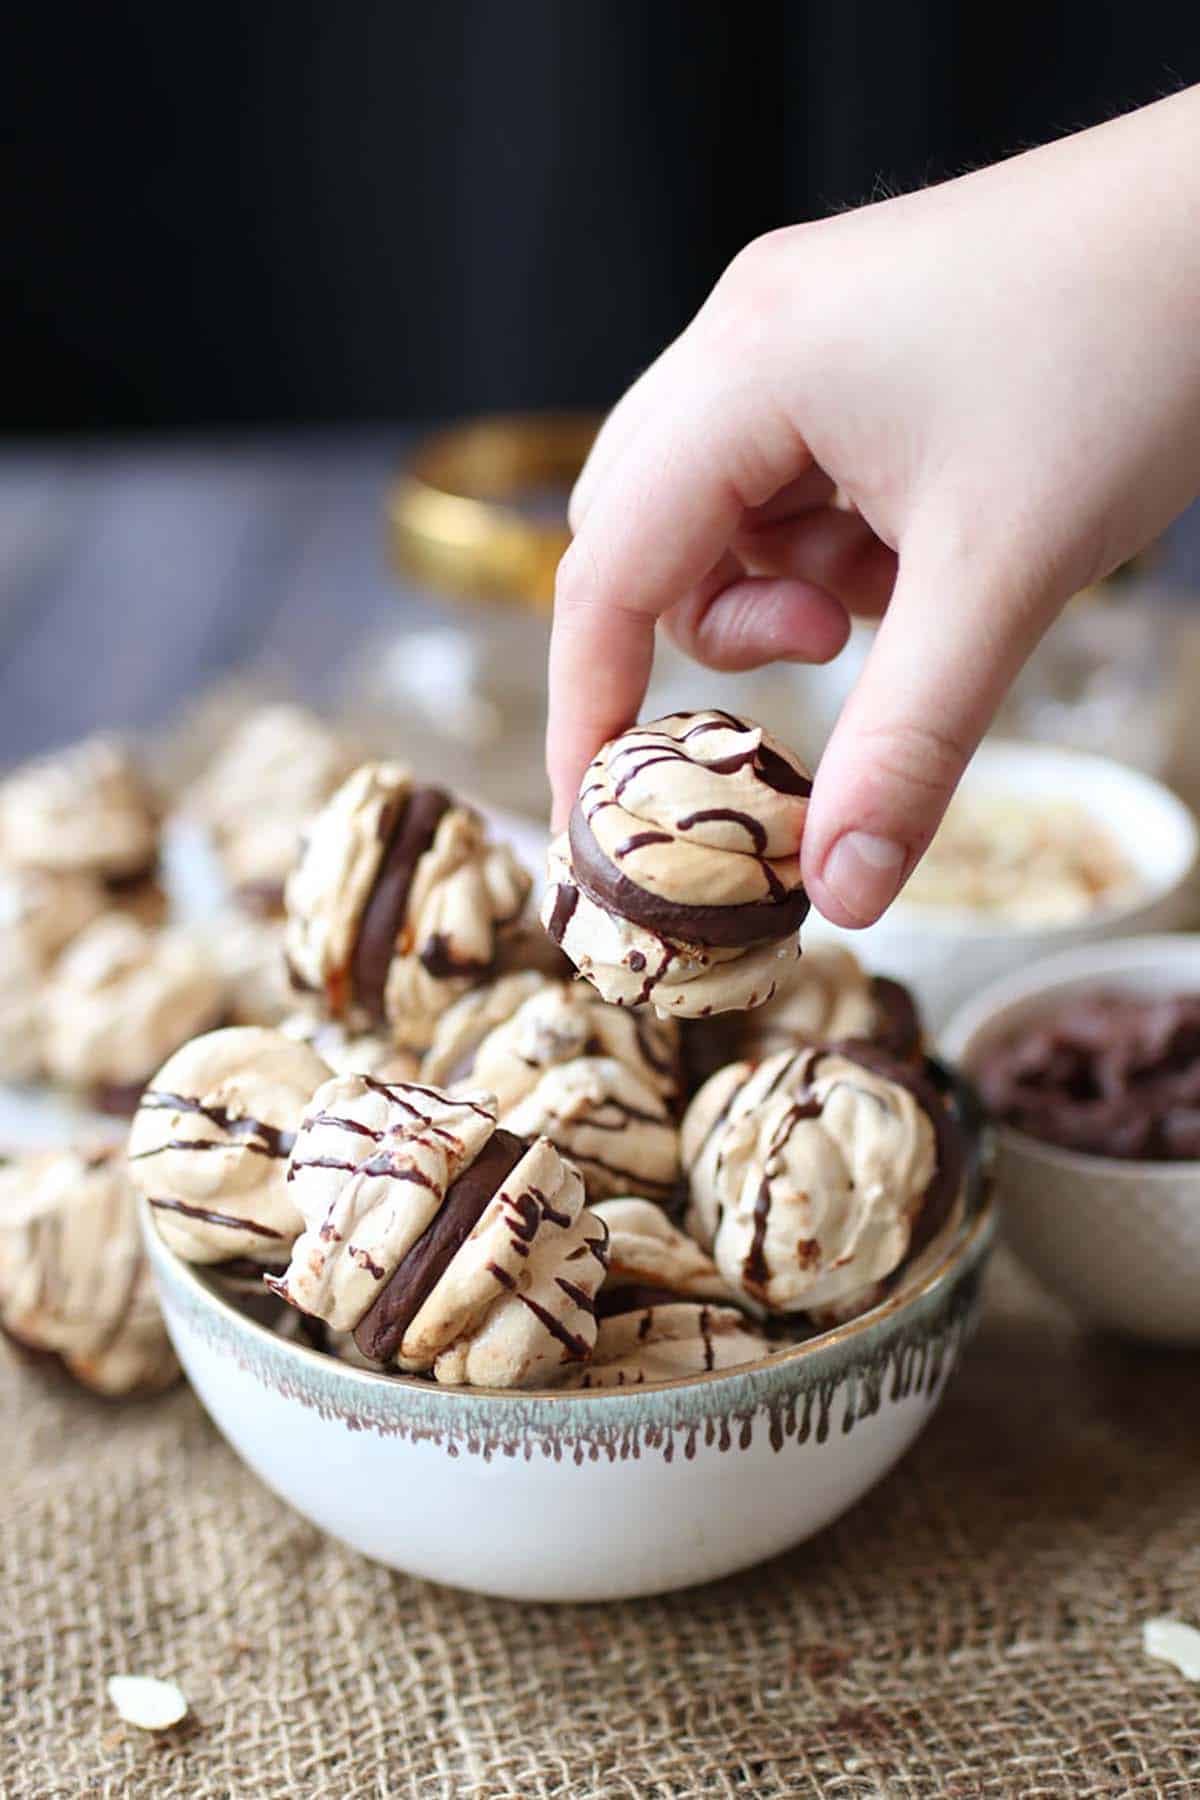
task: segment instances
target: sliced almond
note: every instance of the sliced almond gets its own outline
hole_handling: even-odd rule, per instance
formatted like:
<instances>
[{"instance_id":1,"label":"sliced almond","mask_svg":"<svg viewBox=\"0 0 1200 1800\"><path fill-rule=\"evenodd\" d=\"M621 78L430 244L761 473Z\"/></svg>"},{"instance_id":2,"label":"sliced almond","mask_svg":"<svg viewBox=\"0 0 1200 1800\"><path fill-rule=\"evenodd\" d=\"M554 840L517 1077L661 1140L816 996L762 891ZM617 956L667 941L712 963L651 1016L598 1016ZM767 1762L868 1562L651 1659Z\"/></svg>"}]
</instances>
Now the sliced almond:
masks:
<instances>
[{"instance_id":1,"label":"sliced almond","mask_svg":"<svg viewBox=\"0 0 1200 1800\"><path fill-rule=\"evenodd\" d=\"M188 1713L188 1703L180 1688L173 1682L138 1675L122 1675L108 1678L107 1689L110 1699L123 1720L129 1724L146 1731L161 1731L178 1724Z\"/></svg>"},{"instance_id":2,"label":"sliced almond","mask_svg":"<svg viewBox=\"0 0 1200 1800\"><path fill-rule=\"evenodd\" d=\"M1143 1629L1143 1642L1145 1653L1150 1657L1170 1663L1190 1681L1200 1682L1200 1630L1183 1622L1167 1617L1158 1617L1145 1622Z\"/></svg>"}]
</instances>

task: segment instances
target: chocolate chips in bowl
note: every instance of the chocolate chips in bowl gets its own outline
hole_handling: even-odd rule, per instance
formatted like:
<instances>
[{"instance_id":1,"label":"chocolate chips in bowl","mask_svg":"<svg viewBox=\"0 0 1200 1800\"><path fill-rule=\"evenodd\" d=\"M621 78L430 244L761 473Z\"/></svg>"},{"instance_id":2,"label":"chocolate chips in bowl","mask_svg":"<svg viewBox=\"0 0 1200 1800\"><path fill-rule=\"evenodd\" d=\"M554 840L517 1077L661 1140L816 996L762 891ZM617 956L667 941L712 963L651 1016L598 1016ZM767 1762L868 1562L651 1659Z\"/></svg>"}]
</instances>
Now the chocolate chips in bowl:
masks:
<instances>
[{"instance_id":1,"label":"chocolate chips in bowl","mask_svg":"<svg viewBox=\"0 0 1200 1800\"><path fill-rule=\"evenodd\" d=\"M1064 1299L1085 1322L1129 1336L1176 1345L1200 1343L1200 936L1165 935L1093 944L1038 963L986 989L953 1018L941 1046L974 1080L993 1121L995 1179L1008 1240L1043 1285Z\"/></svg>"}]
</instances>

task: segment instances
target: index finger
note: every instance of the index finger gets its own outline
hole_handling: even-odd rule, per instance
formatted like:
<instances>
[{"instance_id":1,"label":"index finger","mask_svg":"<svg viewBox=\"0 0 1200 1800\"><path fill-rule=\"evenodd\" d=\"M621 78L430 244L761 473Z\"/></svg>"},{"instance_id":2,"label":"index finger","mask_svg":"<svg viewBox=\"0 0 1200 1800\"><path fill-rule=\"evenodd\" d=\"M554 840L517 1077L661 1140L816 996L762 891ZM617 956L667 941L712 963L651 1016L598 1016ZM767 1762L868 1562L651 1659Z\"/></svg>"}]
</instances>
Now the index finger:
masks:
<instances>
[{"instance_id":1,"label":"index finger","mask_svg":"<svg viewBox=\"0 0 1200 1800\"><path fill-rule=\"evenodd\" d=\"M806 467L810 456L774 396L763 393L754 374L743 369L723 381L684 385L634 436L592 494L578 534L559 567L550 653L547 761L558 822L566 815L584 769L601 744L631 723L644 696L653 660L654 627L659 616L686 594L708 582L715 592L726 579L723 562L746 509L762 503Z\"/></svg>"}]
</instances>

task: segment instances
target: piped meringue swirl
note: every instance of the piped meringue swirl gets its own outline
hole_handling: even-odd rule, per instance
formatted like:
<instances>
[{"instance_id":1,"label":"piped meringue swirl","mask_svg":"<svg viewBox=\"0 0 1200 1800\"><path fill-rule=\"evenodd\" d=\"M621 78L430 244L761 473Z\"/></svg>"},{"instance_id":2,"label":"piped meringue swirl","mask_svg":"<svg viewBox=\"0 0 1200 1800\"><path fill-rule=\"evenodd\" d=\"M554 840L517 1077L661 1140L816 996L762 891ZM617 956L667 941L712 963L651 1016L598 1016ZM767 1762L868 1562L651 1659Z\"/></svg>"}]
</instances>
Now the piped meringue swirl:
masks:
<instances>
[{"instance_id":1,"label":"piped meringue swirl","mask_svg":"<svg viewBox=\"0 0 1200 1800\"><path fill-rule=\"evenodd\" d=\"M700 1090L684 1119L683 1159L692 1181L688 1229L711 1254L726 1280L754 1304L772 1313L831 1308L892 1274L908 1254L919 1216L943 1212L962 1183L961 1146L940 1098L920 1073L869 1045L843 1045L782 1052L757 1065L737 1063L719 1072Z\"/></svg>"},{"instance_id":2,"label":"piped meringue swirl","mask_svg":"<svg viewBox=\"0 0 1200 1800\"><path fill-rule=\"evenodd\" d=\"M306 1045L266 1028L232 1027L194 1039L163 1065L143 1094L129 1134L128 1165L134 1183L154 1209L160 1236L184 1260L211 1264L242 1257L260 1265L283 1266L304 1223L287 1182L288 1159L300 1121L313 1093L330 1076L326 1064Z\"/></svg>"},{"instance_id":3,"label":"piped meringue swirl","mask_svg":"<svg viewBox=\"0 0 1200 1800\"><path fill-rule=\"evenodd\" d=\"M178 1378L179 1370L162 1320L140 1237L135 1194L116 1150L67 1150L27 1155L0 1168L0 1327L18 1344L34 1352L54 1354L83 1385L108 1396L160 1390Z\"/></svg>"}]
</instances>

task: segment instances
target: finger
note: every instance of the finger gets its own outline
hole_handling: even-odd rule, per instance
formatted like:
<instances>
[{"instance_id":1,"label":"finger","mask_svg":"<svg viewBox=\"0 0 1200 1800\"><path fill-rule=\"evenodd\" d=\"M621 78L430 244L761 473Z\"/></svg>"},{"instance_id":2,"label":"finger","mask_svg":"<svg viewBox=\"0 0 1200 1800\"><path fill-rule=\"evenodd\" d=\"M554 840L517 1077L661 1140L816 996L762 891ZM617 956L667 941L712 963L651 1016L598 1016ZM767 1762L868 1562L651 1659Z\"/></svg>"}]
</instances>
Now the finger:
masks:
<instances>
[{"instance_id":1,"label":"finger","mask_svg":"<svg viewBox=\"0 0 1200 1800\"><path fill-rule=\"evenodd\" d=\"M760 504L803 470L809 454L771 392L746 371L705 388L692 379L676 385L601 482L559 569L551 647L547 764L558 817L599 745L634 718L650 671L654 621L681 597L703 584L725 553L746 507Z\"/></svg>"},{"instance_id":2,"label":"finger","mask_svg":"<svg viewBox=\"0 0 1200 1800\"><path fill-rule=\"evenodd\" d=\"M776 661L826 663L845 646L850 627L845 608L829 594L802 582L741 578L707 599L693 595L663 614L663 625L679 648L706 667L729 672L749 670Z\"/></svg>"},{"instance_id":3,"label":"finger","mask_svg":"<svg viewBox=\"0 0 1200 1800\"><path fill-rule=\"evenodd\" d=\"M816 907L835 924L852 927L870 924L886 909L930 841L966 765L1010 683L1052 616L1053 607L1034 591L1023 592L999 566L979 567L971 556L950 557L935 548L904 545L895 593L869 658L821 759L807 819L803 852L805 883Z\"/></svg>"},{"instance_id":4,"label":"finger","mask_svg":"<svg viewBox=\"0 0 1200 1800\"><path fill-rule=\"evenodd\" d=\"M568 519L572 530L578 532L594 494L611 468L653 412L656 394L669 383L672 373L672 358L678 338L635 380L605 418L593 443L583 468L574 485L568 504Z\"/></svg>"},{"instance_id":5,"label":"finger","mask_svg":"<svg viewBox=\"0 0 1200 1800\"><path fill-rule=\"evenodd\" d=\"M799 516L762 525L743 526L735 541L742 562L756 574L792 578L815 586L837 597L857 617L878 617L890 601L896 577L897 557L860 516L823 506L803 512Z\"/></svg>"},{"instance_id":6,"label":"finger","mask_svg":"<svg viewBox=\"0 0 1200 1800\"><path fill-rule=\"evenodd\" d=\"M793 481L788 483L765 503L747 514L746 529L754 530L779 521L790 520L809 510L829 506L836 492L836 487L831 477L822 469L814 465Z\"/></svg>"}]
</instances>

